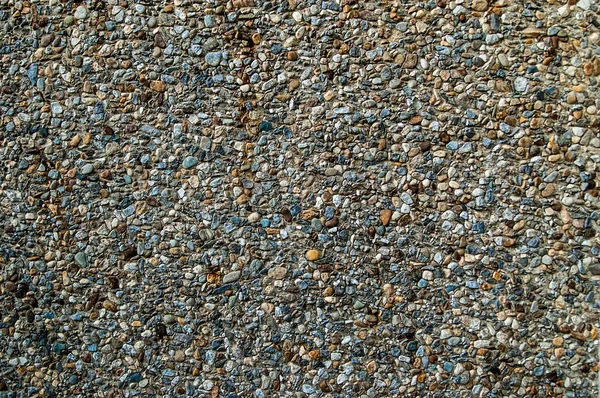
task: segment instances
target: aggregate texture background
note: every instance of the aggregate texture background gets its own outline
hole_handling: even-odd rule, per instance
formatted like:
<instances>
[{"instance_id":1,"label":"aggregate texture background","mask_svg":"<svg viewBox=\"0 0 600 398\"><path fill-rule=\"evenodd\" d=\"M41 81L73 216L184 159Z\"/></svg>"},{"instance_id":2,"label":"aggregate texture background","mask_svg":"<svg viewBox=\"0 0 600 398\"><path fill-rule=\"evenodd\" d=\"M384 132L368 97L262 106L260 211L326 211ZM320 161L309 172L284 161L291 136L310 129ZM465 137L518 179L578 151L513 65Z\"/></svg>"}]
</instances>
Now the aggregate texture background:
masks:
<instances>
[{"instance_id":1,"label":"aggregate texture background","mask_svg":"<svg viewBox=\"0 0 600 398\"><path fill-rule=\"evenodd\" d=\"M282 1L142 1L0 0L0 397L593 397L598 393L598 215L600 28L598 5L594 0Z\"/></svg>"}]
</instances>

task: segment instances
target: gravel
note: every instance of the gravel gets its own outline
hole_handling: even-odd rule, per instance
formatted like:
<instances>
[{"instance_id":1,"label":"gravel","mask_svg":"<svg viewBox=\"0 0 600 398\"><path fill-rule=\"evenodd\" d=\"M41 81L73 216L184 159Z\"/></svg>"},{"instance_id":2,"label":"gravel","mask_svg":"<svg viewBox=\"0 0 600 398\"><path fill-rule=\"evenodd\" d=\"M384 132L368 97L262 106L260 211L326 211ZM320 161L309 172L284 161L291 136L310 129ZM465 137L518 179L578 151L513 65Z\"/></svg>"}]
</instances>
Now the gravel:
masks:
<instances>
[{"instance_id":1,"label":"gravel","mask_svg":"<svg viewBox=\"0 0 600 398\"><path fill-rule=\"evenodd\" d=\"M434 397L588 397L597 396L600 261L598 237L600 23L597 3L587 0L543 3L475 0L418 2L301 1L157 2L0 0L0 397L40 396L345 397L429 396Z\"/></svg>"}]
</instances>

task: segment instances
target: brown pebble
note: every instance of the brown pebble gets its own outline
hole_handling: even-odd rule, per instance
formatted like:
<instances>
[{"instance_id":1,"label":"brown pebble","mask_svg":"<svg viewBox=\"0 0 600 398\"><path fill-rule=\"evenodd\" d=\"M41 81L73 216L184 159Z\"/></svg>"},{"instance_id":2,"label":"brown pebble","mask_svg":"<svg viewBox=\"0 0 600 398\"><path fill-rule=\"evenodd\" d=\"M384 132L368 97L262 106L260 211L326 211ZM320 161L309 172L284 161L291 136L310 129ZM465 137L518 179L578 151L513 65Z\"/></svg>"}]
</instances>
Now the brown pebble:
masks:
<instances>
[{"instance_id":1,"label":"brown pebble","mask_svg":"<svg viewBox=\"0 0 600 398\"><path fill-rule=\"evenodd\" d=\"M311 261L315 261L319 259L321 257L321 253L317 250L315 249L311 249L306 252L306 256L307 260Z\"/></svg>"},{"instance_id":2,"label":"brown pebble","mask_svg":"<svg viewBox=\"0 0 600 398\"><path fill-rule=\"evenodd\" d=\"M294 80L291 80L288 86L289 90L292 91L296 89L300 86L300 81L296 79L292 79Z\"/></svg>"},{"instance_id":3,"label":"brown pebble","mask_svg":"<svg viewBox=\"0 0 600 398\"><path fill-rule=\"evenodd\" d=\"M115 312L117 311L117 307L116 304L109 300L105 300L103 303L103 308L111 312Z\"/></svg>"},{"instance_id":4,"label":"brown pebble","mask_svg":"<svg viewBox=\"0 0 600 398\"><path fill-rule=\"evenodd\" d=\"M77 134L71 139L70 144L71 147L77 147L81 140L81 136L78 134Z\"/></svg>"},{"instance_id":5,"label":"brown pebble","mask_svg":"<svg viewBox=\"0 0 600 398\"><path fill-rule=\"evenodd\" d=\"M380 219L383 225L383 226L387 226L389 224L391 217L393 213L392 210L388 209L385 209L380 212Z\"/></svg>"},{"instance_id":6,"label":"brown pebble","mask_svg":"<svg viewBox=\"0 0 600 398\"><path fill-rule=\"evenodd\" d=\"M503 246L506 247L510 247L514 246L515 242L515 240L511 238L508 238L504 237L503 240Z\"/></svg>"},{"instance_id":7,"label":"brown pebble","mask_svg":"<svg viewBox=\"0 0 600 398\"><path fill-rule=\"evenodd\" d=\"M328 393L332 391L332 390L330 386L327 382L328 381L322 380L319 384L319 386L320 390L326 393Z\"/></svg>"},{"instance_id":8,"label":"brown pebble","mask_svg":"<svg viewBox=\"0 0 600 398\"><path fill-rule=\"evenodd\" d=\"M311 360L316 360L320 359L321 355L321 353L319 349L315 349L315 350L310 351L308 355Z\"/></svg>"},{"instance_id":9,"label":"brown pebble","mask_svg":"<svg viewBox=\"0 0 600 398\"><path fill-rule=\"evenodd\" d=\"M524 136L519 139L518 146L521 147L529 148L532 144L532 142L531 138L527 136Z\"/></svg>"},{"instance_id":10,"label":"brown pebble","mask_svg":"<svg viewBox=\"0 0 600 398\"><path fill-rule=\"evenodd\" d=\"M164 82L157 80L155 80L150 83L150 87L153 91L160 92L164 92L166 89L166 85Z\"/></svg>"},{"instance_id":11,"label":"brown pebble","mask_svg":"<svg viewBox=\"0 0 600 398\"><path fill-rule=\"evenodd\" d=\"M287 54L287 59L290 61L296 61L298 59L298 55L296 51L289 51Z\"/></svg>"},{"instance_id":12,"label":"brown pebble","mask_svg":"<svg viewBox=\"0 0 600 398\"><path fill-rule=\"evenodd\" d=\"M332 219L328 220L324 223L325 227L330 228L332 228L338 225L339 223L339 218L335 216Z\"/></svg>"},{"instance_id":13,"label":"brown pebble","mask_svg":"<svg viewBox=\"0 0 600 398\"><path fill-rule=\"evenodd\" d=\"M547 197L551 196L554 192L554 188L555 189L553 184L548 184L545 188L541 193L541 194L543 197Z\"/></svg>"}]
</instances>

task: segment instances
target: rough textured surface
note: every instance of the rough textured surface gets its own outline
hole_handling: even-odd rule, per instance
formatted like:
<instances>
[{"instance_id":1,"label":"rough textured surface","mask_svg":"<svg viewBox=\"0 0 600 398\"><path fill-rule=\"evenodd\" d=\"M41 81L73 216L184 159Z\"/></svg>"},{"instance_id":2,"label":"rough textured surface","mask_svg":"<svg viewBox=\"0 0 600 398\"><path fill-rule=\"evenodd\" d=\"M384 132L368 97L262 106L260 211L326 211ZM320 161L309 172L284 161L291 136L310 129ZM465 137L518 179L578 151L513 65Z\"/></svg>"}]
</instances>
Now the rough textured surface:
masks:
<instances>
[{"instance_id":1,"label":"rough textured surface","mask_svg":"<svg viewBox=\"0 0 600 398\"><path fill-rule=\"evenodd\" d=\"M596 395L598 320L598 165L600 161L598 78L600 67L598 4L591 0L534 2L473 0L412 2L260 0L148 2L0 0L0 397L33 396L402 397L588 397Z\"/></svg>"}]
</instances>

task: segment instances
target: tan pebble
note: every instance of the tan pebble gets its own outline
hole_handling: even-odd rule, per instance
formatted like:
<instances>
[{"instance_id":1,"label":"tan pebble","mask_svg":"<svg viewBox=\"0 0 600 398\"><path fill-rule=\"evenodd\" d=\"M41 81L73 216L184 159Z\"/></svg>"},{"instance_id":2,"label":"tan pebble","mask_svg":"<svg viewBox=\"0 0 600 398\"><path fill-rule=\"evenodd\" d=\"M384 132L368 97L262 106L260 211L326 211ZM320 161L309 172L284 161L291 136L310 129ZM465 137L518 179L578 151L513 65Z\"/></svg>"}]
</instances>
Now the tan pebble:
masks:
<instances>
[{"instance_id":1,"label":"tan pebble","mask_svg":"<svg viewBox=\"0 0 600 398\"><path fill-rule=\"evenodd\" d=\"M504 237L502 241L504 247L510 247L514 246L515 242L515 240L511 238L508 238Z\"/></svg>"},{"instance_id":2,"label":"tan pebble","mask_svg":"<svg viewBox=\"0 0 600 398\"><path fill-rule=\"evenodd\" d=\"M315 349L315 350L310 351L308 355L311 360L316 360L320 359L321 355L321 353L319 349Z\"/></svg>"},{"instance_id":3,"label":"tan pebble","mask_svg":"<svg viewBox=\"0 0 600 398\"><path fill-rule=\"evenodd\" d=\"M274 305L271 303L267 303L265 302L260 305L261 309L266 313L272 313L274 309Z\"/></svg>"},{"instance_id":4,"label":"tan pebble","mask_svg":"<svg viewBox=\"0 0 600 398\"><path fill-rule=\"evenodd\" d=\"M393 213L392 210L388 209L385 209L380 212L380 219L383 225L383 226L387 226L389 224L391 217Z\"/></svg>"},{"instance_id":5,"label":"tan pebble","mask_svg":"<svg viewBox=\"0 0 600 398\"><path fill-rule=\"evenodd\" d=\"M109 300L105 300L103 303L103 308L111 312L115 312L117 311L117 307L116 304Z\"/></svg>"},{"instance_id":6,"label":"tan pebble","mask_svg":"<svg viewBox=\"0 0 600 398\"><path fill-rule=\"evenodd\" d=\"M489 4L488 4L487 0L473 0L471 4L471 8L476 11L484 11L488 8Z\"/></svg>"},{"instance_id":7,"label":"tan pebble","mask_svg":"<svg viewBox=\"0 0 600 398\"><path fill-rule=\"evenodd\" d=\"M554 192L554 188L555 189L553 184L548 184L541 193L541 194L543 197L547 197L551 196Z\"/></svg>"},{"instance_id":8,"label":"tan pebble","mask_svg":"<svg viewBox=\"0 0 600 398\"><path fill-rule=\"evenodd\" d=\"M177 351L176 351L173 357L173 358L175 362L183 362L185 359L185 353L183 350L179 350Z\"/></svg>"},{"instance_id":9,"label":"tan pebble","mask_svg":"<svg viewBox=\"0 0 600 398\"><path fill-rule=\"evenodd\" d=\"M594 65L591 63L587 63L583 65L583 71L586 76L590 76L593 75L594 71Z\"/></svg>"},{"instance_id":10,"label":"tan pebble","mask_svg":"<svg viewBox=\"0 0 600 398\"><path fill-rule=\"evenodd\" d=\"M214 273L210 273L206 275L207 281L207 282L213 284L218 282L219 280L220 279L218 274Z\"/></svg>"},{"instance_id":11,"label":"tan pebble","mask_svg":"<svg viewBox=\"0 0 600 398\"><path fill-rule=\"evenodd\" d=\"M518 231L519 231L525 227L525 220L520 220L513 226L513 230Z\"/></svg>"},{"instance_id":12,"label":"tan pebble","mask_svg":"<svg viewBox=\"0 0 600 398\"><path fill-rule=\"evenodd\" d=\"M284 278L287 273L287 269L283 267L277 267L270 269L268 272L269 277L270 277L276 280L280 280Z\"/></svg>"},{"instance_id":13,"label":"tan pebble","mask_svg":"<svg viewBox=\"0 0 600 398\"><path fill-rule=\"evenodd\" d=\"M544 32L543 30L538 28L528 27L521 32L524 37L536 37L541 35L545 33Z\"/></svg>"},{"instance_id":14,"label":"tan pebble","mask_svg":"<svg viewBox=\"0 0 600 398\"><path fill-rule=\"evenodd\" d=\"M333 295L334 293L334 289L330 286L329 286L323 291L322 295L325 297L329 297Z\"/></svg>"},{"instance_id":15,"label":"tan pebble","mask_svg":"<svg viewBox=\"0 0 600 398\"><path fill-rule=\"evenodd\" d=\"M321 256L321 254L318 250L314 249L313 249L306 251L306 258L310 261L314 261L318 260Z\"/></svg>"},{"instance_id":16,"label":"tan pebble","mask_svg":"<svg viewBox=\"0 0 600 398\"><path fill-rule=\"evenodd\" d=\"M539 118L532 118L530 122L530 128L537 129L541 127L542 127L543 119Z\"/></svg>"},{"instance_id":17,"label":"tan pebble","mask_svg":"<svg viewBox=\"0 0 600 398\"><path fill-rule=\"evenodd\" d=\"M73 147L77 147L81 140L81 136L78 134L77 134L71 139L70 144L70 146Z\"/></svg>"},{"instance_id":18,"label":"tan pebble","mask_svg":"<svg viewBox=\"0 0 600 398\"><path fill-rule=\"evenodd\" d=\"M561 358L564 354L564 349L562 348L556 348L554 351L554 353L557 358Z\"/></svg>"},{"instance_id":19,"label":"tan pebble","mask_svg":"<svg viewBox=\"0 0 600 398\"><path fill-rule=\"evenodd\" d=\"M375 361L376 360L372 360L368 362L366 366L366 369L369 374L374 374L377 369L377 365Z\"/></svg>"},{"instance_id":20,"label":"tan pebble","mask_svg":"<svg viewBox=\"0 0 600 398\"><path fill-rule=\"evenodd\" d=\"M150 83L150 87L153 91L160 92L164 92L166 89L166 85L164 82L157 80L155 80Z\"/></svg>"},{"instance_id":21,"label":"tan pebble","mask_svg":"<svg viewBox=\"0 0 600 398\"><path fill-rule=\"evenodd\" d=\"M106 180L110 180L112 179L112 175L110 170L103 170L99 175L101 179Z\"/></svg>"},{"instance_id":22,"label":"tan pebble","mask_svg":"<svg viewBox=\"0 0 600 398\"><path fill-rule=\"evenodd\" d=\"M586 87L587 86L579 85L575 85L577 86L572 86L572 89L576 92L580 93L584 91L585 91Z\"/></svg>"}]
</instances>

